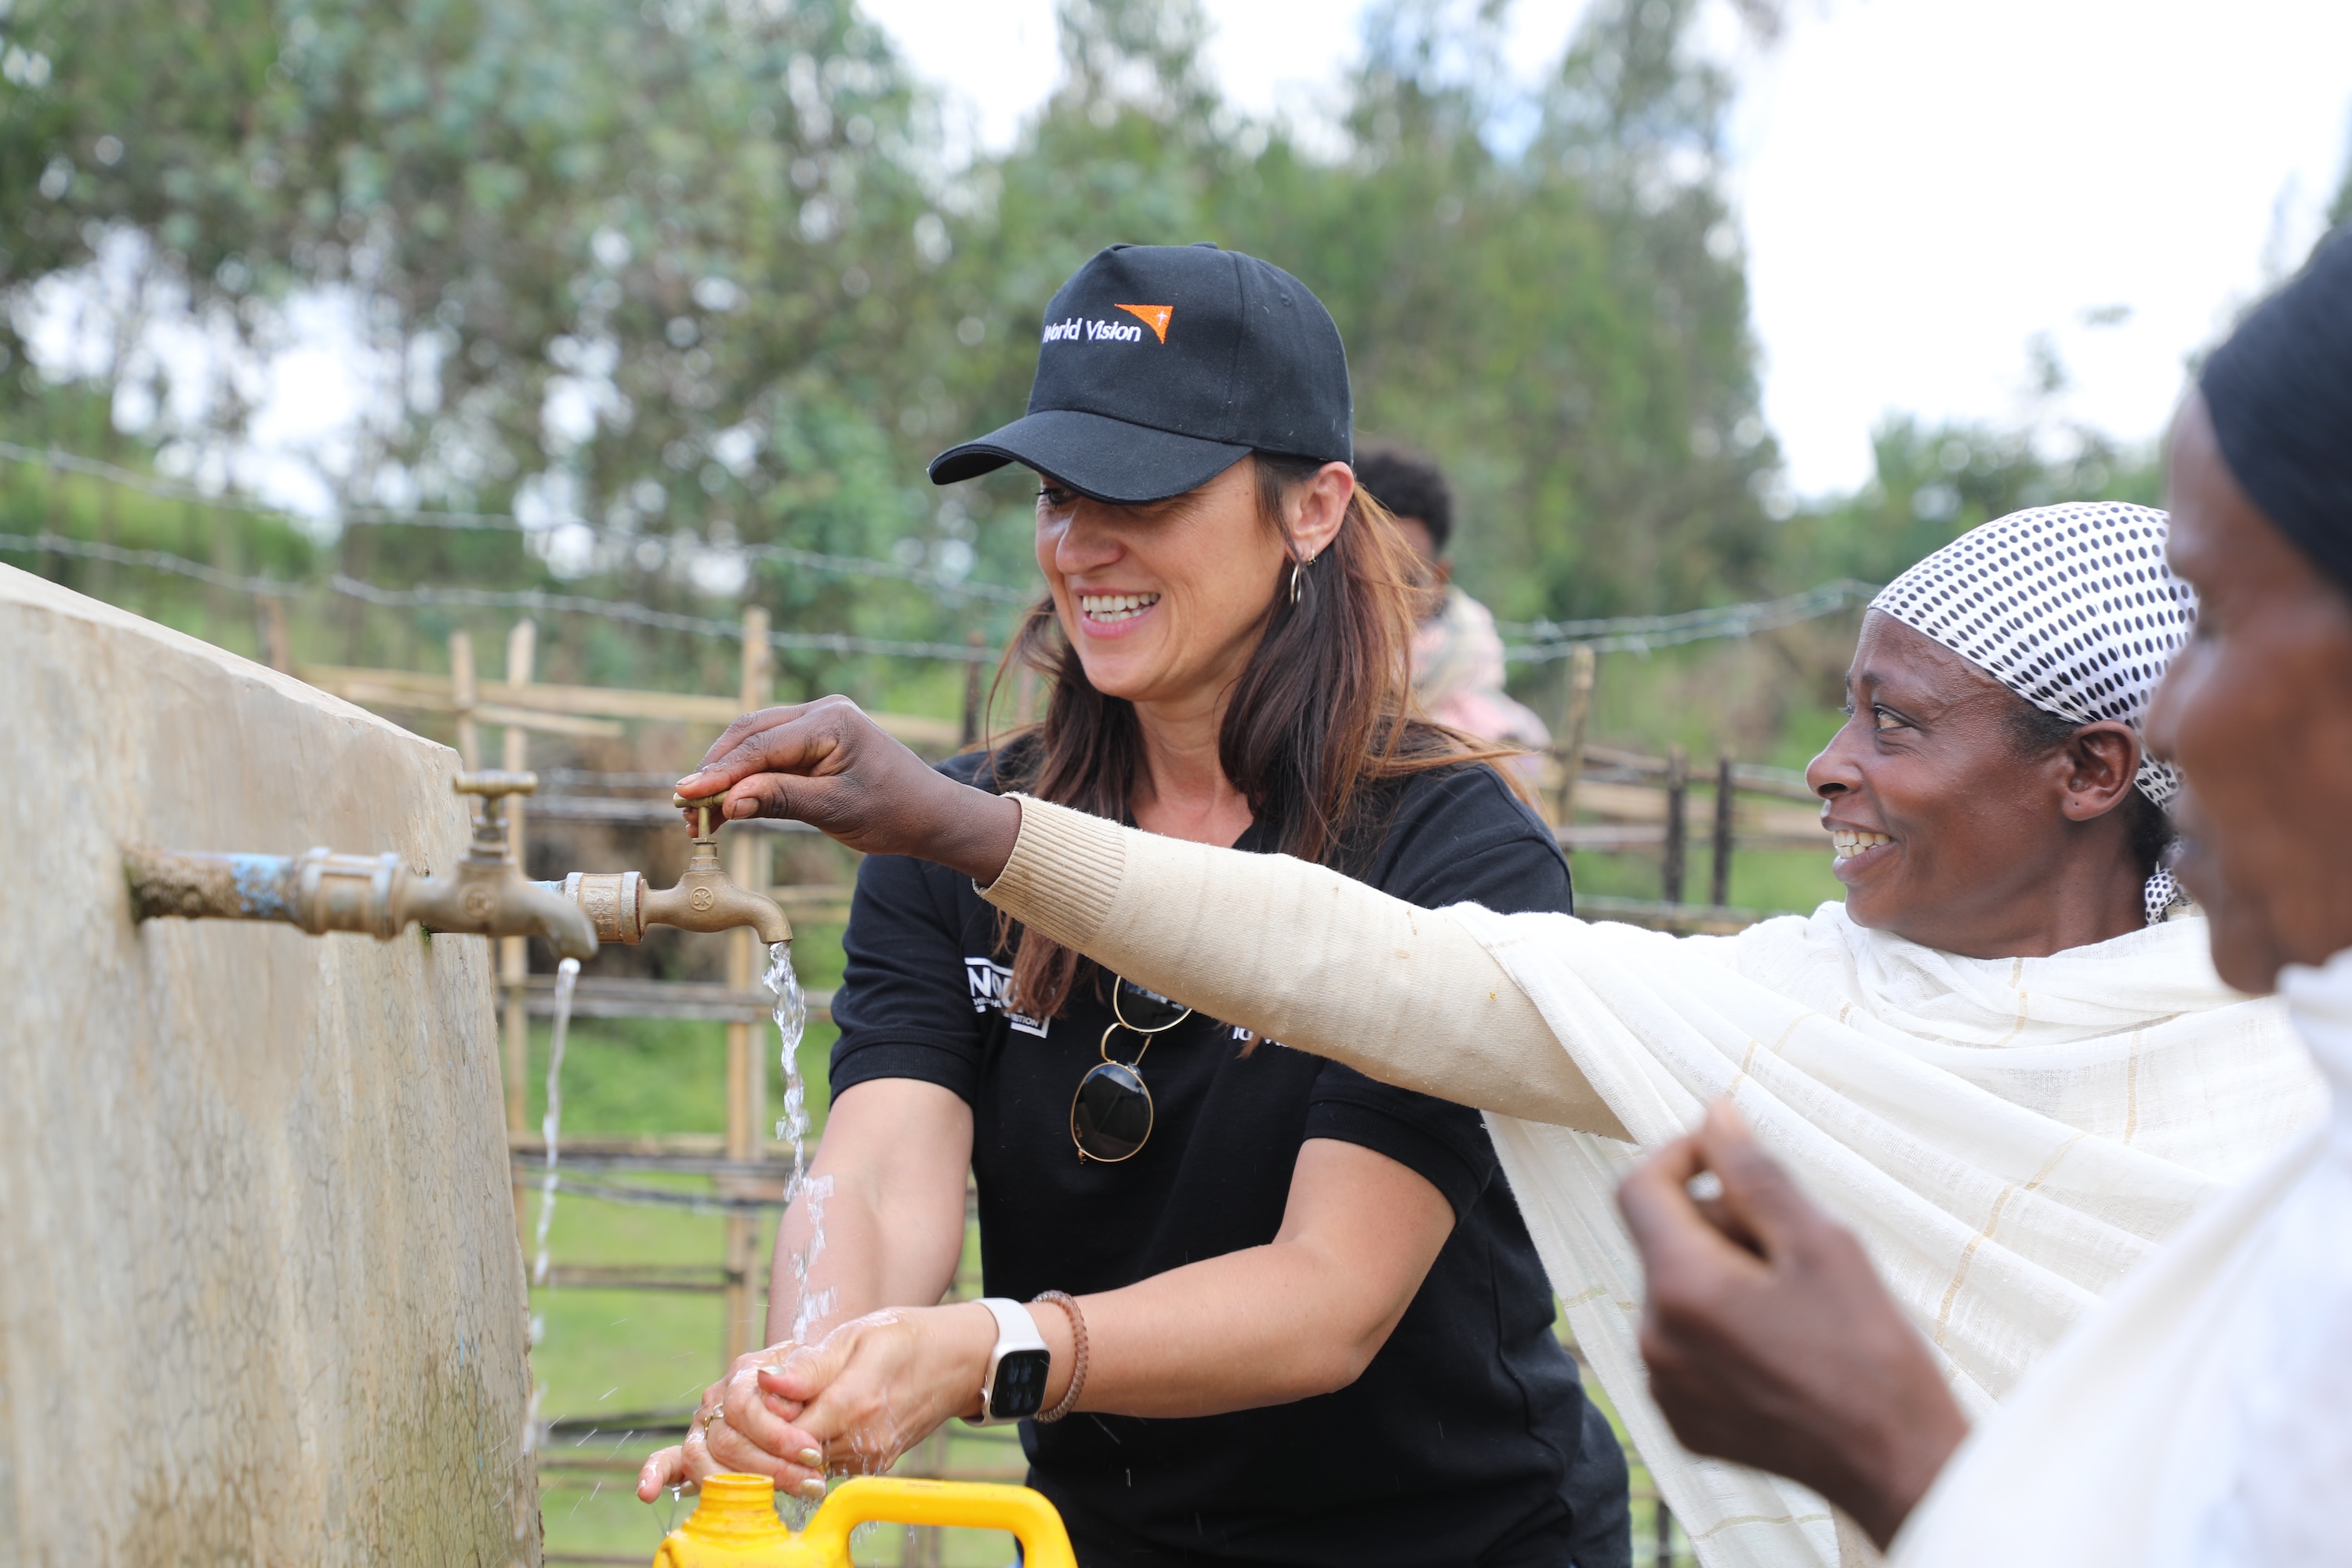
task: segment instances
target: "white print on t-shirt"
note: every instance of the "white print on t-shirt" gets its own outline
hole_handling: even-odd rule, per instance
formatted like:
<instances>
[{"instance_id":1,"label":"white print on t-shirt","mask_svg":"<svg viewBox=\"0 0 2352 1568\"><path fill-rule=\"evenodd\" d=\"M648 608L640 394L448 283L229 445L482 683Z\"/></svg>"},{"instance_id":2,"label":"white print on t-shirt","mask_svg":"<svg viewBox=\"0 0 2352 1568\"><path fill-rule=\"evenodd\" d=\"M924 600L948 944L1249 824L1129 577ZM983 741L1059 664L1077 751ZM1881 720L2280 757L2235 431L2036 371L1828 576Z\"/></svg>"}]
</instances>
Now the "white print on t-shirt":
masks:
<instances>
[{"instance_id":1,"label":"white print on t-shirt","mask_svg":"<svg viewBox=\"0 0 2352 1568\"><path fill-rule=\"evenodd\" d=\"M971 1003L976 1014L993 1010L1003 1014L1012 1028L1045 1038L1049 1032L1050 1019L1042 1020L1011 1010L1009 1004L1013 970L983 957L966 956L964 962Z\"/></svg>"}]
</instances>

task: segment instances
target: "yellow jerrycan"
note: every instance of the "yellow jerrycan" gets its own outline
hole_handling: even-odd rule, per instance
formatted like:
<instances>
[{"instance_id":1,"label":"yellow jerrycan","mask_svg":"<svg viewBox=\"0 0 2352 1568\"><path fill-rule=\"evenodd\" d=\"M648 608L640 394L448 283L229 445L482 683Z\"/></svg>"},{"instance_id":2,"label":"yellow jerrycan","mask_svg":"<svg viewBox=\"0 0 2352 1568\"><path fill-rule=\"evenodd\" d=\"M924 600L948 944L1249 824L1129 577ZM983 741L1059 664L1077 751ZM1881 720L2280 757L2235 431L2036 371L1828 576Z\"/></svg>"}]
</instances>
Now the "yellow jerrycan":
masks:
<instances>
[{"instance_id":1,"label":"yellow jerrycan","mask_svg":"<svg viewBox=\"0 0 2352 1568\"><path fill-rule=\"evenodd\" d=\"M1026 1487L885 1478L855 1478L836 1487L797 1535L775 1513L772 1482L764 1477L718 1473L702 1481L697 1510L663 1540L652 1568L851 1568L850 1534L857 1525L874 1522L1003 1530L1020 1542L1024 1568L1076 1568L1075 1556L1058 1513L1042 1494Z\"/></svg>"}]
</instances>

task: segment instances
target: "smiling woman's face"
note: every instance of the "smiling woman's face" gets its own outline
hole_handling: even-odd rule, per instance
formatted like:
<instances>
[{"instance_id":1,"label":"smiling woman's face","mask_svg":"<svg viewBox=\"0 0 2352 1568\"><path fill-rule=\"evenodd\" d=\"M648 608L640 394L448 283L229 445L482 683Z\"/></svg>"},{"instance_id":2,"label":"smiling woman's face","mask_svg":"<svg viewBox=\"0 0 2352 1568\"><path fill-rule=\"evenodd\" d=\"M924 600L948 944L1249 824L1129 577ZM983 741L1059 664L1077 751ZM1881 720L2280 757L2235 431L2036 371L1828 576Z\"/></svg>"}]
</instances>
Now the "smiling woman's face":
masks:
<instances>
[{"instance_id":1,"label":"smiling woman's face","mask_svg":"<svg viewBox=\"0 0 2352 1568\"><path fill-rule=\"evenodd\" d=\"M1967 659L1890 616L1874 610L1866 616L1847 679L1850 719L1806 771L1835 846L1834 873L1848 889L1846 909L1856 923L1969 957L2036 956L2119 933L2137 922L2138 873L2129 860L2128 829L2111 816L2129 789L2138 758L2137 743L2120 724L2090 725L2072 746L2032 756L2021 747L2014 726L2022 700Z\"/></svg>"},{"instance_id":2,"label":"smiling woman's face","mask_svg":"<svg viewBox=\"0 0 2352 1568\"><path fill-rule=\"evenodd\" d=\"M1287 543L1259 513L1255 459L1244 458L1193 491L1161 503L1124 507L1091 500L1044 479L1036 508L1036 557L1052 594L1064 630L1097 691L1139 703L1184 705L1214 700L1239 675L1261 635L1265 612L1287 571Z\"/></svg>"}]
</instances>

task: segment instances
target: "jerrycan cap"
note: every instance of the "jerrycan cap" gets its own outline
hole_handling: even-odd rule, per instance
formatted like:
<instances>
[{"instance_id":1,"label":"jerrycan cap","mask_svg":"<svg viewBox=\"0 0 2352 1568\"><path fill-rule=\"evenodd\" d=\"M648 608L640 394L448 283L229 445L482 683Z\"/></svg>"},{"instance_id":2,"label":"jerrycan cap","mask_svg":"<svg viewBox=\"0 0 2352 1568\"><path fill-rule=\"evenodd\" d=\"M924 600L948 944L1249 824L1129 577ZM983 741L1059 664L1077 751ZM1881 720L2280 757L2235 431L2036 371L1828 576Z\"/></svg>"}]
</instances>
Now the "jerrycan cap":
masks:
<instances>
[{"instance_id":1,"label":"jerrycan cap","mask_svg":"<svg viewBox=\"0 0 2352 1568\"><path fill-rule=\"evenodd\" d=\"M761 1561L777 1561L767 1553L793 1547L794 1538L775 1511L773 1482L765 1477L722 1472L702 1479L697 1509L669 1540L657 1562L728 1563L753 1562L752 1556L737 1554L758 1550ZM669 1550L681 1537L692 1545L683 1553ZM717 1554L694 1552L691 1547L717 1549Z\"/></svg>"}]
</instances>

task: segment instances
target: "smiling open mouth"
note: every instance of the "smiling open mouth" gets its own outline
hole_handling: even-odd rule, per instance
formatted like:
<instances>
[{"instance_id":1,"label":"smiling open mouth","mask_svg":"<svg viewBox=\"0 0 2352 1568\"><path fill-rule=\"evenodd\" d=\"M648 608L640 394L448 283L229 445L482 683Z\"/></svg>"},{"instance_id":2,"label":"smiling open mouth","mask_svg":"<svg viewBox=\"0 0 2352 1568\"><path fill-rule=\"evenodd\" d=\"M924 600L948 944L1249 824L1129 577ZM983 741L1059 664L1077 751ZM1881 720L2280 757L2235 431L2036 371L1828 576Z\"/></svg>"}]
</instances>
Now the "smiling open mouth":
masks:
<instances>
[{"instance_id":1,"label":"smiling open mouth","mask_svg":"<svg viewBox=\"0 0 2352 1568\"><path fill-rule=\"evenodd\" d=\"M1838 829L1832 831L1834 858L1840 860L1850 859L1872 848L1893 843L1891 837L1883 834L1852 830Z\"/></svg>"},{"instance_id":2,"label":"smiling open mouth","mask_svg":"<svg viewBox=\"0 0 2352 1568\"><path fill-rule=\"evenodd\" d=\"M1080 595L1077 601L1082 613L1088 619L1104 623L1115 623L1132 618L1156 605L1161 596L1156 593L1129 595Z\"/></svg>"}]
</instances>

